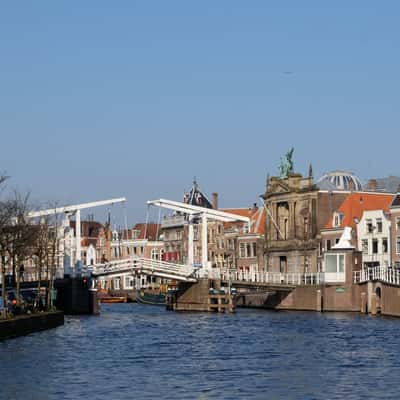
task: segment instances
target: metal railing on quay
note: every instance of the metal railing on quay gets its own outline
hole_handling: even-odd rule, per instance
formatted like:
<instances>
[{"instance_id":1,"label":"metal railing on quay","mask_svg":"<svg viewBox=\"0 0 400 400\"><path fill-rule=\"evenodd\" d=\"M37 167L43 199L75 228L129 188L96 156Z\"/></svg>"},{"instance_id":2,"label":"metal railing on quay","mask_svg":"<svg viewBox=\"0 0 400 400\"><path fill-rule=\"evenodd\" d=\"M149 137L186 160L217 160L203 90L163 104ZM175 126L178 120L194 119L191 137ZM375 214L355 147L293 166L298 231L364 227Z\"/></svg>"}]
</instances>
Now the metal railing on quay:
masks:
<instances>
[{"instance_id":1,"label":"metal railing on quay","mask_svg":"<svg viewBox=\"0 0 400 400\"><path fill-rule=\"evenodd\" d=\"M225 272L221 274L222 279L226 280L230 279L232 281L254 283L259 283L283 285L293 285L297 286L304 285L318 285L324 283L324 273L320 272L316 273L290 273L268 272L264 272L236 271L234 272L230 272L229 274Z\"/></svg>"},{"instance_id":2,"label":"metal railing on quay","mask_svg":"<svg viewBox=\"0 0 400 400\"><path fill-rule=\"evenodd\" d=\"M375 267L364 268L358 271L354 271L353 276L353 283L363 283L371 281L379 281L391 284L400 286L400 271L394 268L385 266L379 266Z\"/></svg>"}]
</instances>

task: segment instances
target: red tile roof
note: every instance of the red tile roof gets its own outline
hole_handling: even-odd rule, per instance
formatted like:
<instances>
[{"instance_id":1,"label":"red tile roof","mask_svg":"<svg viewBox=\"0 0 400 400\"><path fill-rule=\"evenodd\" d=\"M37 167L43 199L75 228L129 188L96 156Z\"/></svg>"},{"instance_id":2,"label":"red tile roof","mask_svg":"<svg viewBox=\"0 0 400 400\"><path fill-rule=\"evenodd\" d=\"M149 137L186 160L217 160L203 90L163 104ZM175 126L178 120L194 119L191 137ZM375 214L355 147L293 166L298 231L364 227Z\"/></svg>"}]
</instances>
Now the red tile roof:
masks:
<instances>
[{"instance_id":1,"label":"red tile roof","mask_svg":"<svg viewBox=\"0 0 400 400\"><path fill-rule=\"evenodd\" d=\"M391 194L361 192L360 192L353 192L347 196L337 211L338 212L344 215L342 222L339 228L350 227L356 228L355 219L361 220L364 211L381 210L388 212L395 195ZM337 228L333 226L333 215L325 227L327 229Z\"/></svg>"},{"instance_id":2,"label":"red tile roof","mask_svg":"<svg viewBox=\"0 0 400 400\"><path fill-rule=\"evenodd\" d=\"M261 208L238 208L236 209L219 209L222 211L233 214L250 218L250 233L265 234L265 211ZM243 227L244 223L239 221L235 222L224 223L225 230L232 227Z\"/></svg>"},{"instance_id":3,"label":"red tile roof","mask_svg":"<svg viewBox=\"0 0 400 400\"><path fill-rule=\"evenodd\" d=\"M133 239L133 231L139 231L139 235L136 239L147 239L153 241L157 240L157 232L159 236L160 232L161 234L161 229L159 224L153 223L148 223L146 228L146 223L137 223L132 229L124 230L123 229L122 235L123 239Z\"/></svg>"}]
</instances>

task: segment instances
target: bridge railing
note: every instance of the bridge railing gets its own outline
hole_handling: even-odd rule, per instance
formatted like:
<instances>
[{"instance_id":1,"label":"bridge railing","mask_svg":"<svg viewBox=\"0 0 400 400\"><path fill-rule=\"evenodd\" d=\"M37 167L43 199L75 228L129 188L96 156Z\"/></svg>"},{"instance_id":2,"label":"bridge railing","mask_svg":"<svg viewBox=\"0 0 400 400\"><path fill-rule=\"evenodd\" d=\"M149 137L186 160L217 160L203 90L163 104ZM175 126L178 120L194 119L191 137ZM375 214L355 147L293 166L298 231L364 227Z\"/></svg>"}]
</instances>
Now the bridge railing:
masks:
<instances>
[{"instance_id":1,"label":"bridge railing","mask_svg":"<svg viewBox=\"0 0 400 400\"><path fill-rule=\"evenodd\" d=\"M187 265L176 264L167 262L161 260L157 260L141 257L132 257L128 259L117 260L104 264L98 264L90 267L90 271L96 275L111 274L130 270L138 272L144 271L149 272L159 272L168 273L172 275L176 275L177 278L182 277L188 277L193 275L195 270L191 267Z\"/></svg>"},{"instance_id":2,"label":"bridge railing","mask_svg":"<svg viewBox=\"0 0 400 400\"><path fill-rule=\"evenodd\" d=\"M319 272L317 273L289 273L267 272L251 272L247 271L239 272L235 271L228 274L225 272L221 273L221 278L228 281L228 277L231 281L255 283L293 285L318 285L324 283L324 273Z\"/></svg>"},{"instance_id":3,"label":"bridge railing","mask_svg":"<svg viewBox=\"0 0 400 400\"><path fill-rule=\"evenodd\" d=\"M168 272L186 276L190 276L194 274L194 268L188 265L178 264L167 262L160 260L156 260L145 258L140 258L139 261L142 268L157 270L161 271L160 270Z\"/></svg>"},{"instance_id":4,"label":"bridge railing","mask_svg":"<svg viewBox=\"0 0 400 400\"><path fill-rule=\"evenodd\" d=\"M391 284L400 286L400 271L391 267L381 266L377 267L364 268L359 271L354 271L353 276L353 283L363 283L371 281L380 281Z\"/></svg>"}]
</instances>

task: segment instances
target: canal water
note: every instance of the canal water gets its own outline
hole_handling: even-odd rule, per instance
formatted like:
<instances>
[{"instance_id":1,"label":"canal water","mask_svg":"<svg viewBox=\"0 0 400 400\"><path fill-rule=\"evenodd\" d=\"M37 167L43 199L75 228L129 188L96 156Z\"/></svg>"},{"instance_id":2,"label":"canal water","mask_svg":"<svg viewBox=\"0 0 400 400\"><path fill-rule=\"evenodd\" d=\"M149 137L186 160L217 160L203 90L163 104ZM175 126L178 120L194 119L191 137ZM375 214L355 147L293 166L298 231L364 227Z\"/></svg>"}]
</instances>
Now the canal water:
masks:
<instances>
[{"instance_id":1,"label":"canal water","mask_svg":"<svg viewBox=\"0 0 400 400\"><path fill-rule=\"evenodd\" d=\"M111 304L102 306L102 314L98 317L67 317L63 327L0 343L0 399L41 399L270 399L400 399L400 319L367 316L355 314L284 312L273 312L253 310L240 310L235 314L180 313L168 312L162 308L137 304Z\"/></svg>"}]
</instances>

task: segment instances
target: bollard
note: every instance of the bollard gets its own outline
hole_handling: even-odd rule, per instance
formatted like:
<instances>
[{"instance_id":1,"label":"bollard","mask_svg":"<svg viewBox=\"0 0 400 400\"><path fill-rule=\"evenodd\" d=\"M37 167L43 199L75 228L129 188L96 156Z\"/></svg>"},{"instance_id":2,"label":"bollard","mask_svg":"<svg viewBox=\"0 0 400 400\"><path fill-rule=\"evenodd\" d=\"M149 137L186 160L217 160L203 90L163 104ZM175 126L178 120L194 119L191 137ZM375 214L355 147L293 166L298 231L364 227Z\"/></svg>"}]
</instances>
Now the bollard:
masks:
<instances>
[{"instance_id":1,"label":"bollard","mask_svg":"<svg viewBox=\"0 0 400 400\"><path fill-rule=\"evenodd\" d=\"M367 296L365 292L362 292L361 295L361 303L360 312L363 313L367 314L368 313L367 300Z\"/></svg>"}]
</instances>

